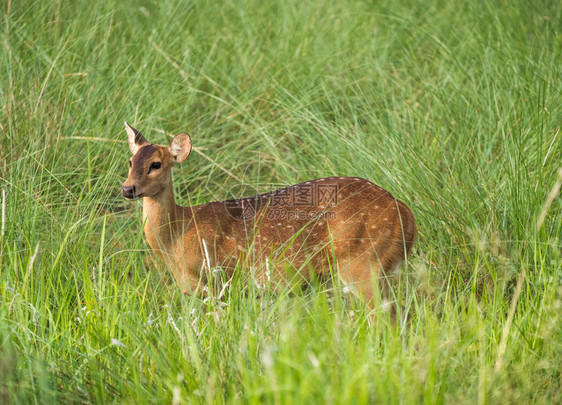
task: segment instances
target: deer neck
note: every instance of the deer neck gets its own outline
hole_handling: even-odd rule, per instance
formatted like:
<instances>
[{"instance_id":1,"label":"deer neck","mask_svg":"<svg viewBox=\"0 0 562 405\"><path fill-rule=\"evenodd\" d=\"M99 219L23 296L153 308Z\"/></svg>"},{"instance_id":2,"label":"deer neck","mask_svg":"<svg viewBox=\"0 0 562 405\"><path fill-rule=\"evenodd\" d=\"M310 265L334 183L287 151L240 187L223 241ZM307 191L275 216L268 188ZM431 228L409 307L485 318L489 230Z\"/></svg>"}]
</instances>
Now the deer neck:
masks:
<instances>
[{"instance_id":1,"label":"deer neck","mask_svg":"<svg viewBox=\"0 0 562 405\"><path fill-rule=\"evenodd\" d=\"M178 207L175 202L171 181L163 191L156 196L143 198L143 213L144 229L147 240L152 249L158 252L162 251L165 252L171 250L174 232L177 227L178 216Z\"/></svg>"}]
</instances>

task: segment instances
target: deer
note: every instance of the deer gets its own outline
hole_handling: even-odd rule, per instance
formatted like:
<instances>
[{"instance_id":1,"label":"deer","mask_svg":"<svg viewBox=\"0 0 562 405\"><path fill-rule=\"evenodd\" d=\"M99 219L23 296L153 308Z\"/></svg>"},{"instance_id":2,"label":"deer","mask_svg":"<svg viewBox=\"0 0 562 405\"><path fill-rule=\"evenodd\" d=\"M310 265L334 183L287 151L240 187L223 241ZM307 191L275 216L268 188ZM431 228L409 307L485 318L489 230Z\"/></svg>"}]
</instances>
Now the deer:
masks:
<instances>
[{"instance_id":1,"label":"deer","mask_svg":"<svg viewBox=\"0 0 562 405\"><path fill-rule=\"evenodd\" d=\"M417 230L413 214L405 204L392 196L389 192L369 181L358 177L329 177L308 181L254 196L224 201L215 201L193 206L178 206L175 201L171 167L186 160L192 149L191 137L185 133L176 134L167 147L149 143L139 131L124 122L131 154L128 176L121 188L122 196L128 200L142 199L145 237L151 249L170 268L177 283L185 294L200 294L212 281L212 269L219 269L231 277L236 269L248 273L259 286L271 285L276 288L336 275L345 288L366 304L372 313L377 306L376 291L385 296L383 308L396 310L395 305L389 304L387 288L380 282L398 270L410 253L417 236Z\"/></svg>"}]
</instances>

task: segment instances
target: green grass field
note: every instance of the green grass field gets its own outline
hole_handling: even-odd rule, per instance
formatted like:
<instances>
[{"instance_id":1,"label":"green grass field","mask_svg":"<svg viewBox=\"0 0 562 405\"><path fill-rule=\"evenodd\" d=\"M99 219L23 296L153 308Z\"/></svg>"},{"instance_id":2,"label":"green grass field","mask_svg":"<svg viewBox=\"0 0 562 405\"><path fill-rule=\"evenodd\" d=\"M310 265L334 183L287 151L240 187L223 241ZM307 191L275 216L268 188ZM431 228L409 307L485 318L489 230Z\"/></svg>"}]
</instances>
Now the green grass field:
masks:
<instances>
[{"instance_id":1,"label":"green grass field","mask_svg":"<svg viewBox=\"0 0 562 405\"><path fill-rule=\"evenodd\" d=\"M562 3L554 1L330 1L119 1L3 0L0 4L0 190L2 201L0 248L0 403L84 402L165 403L562 403L562 201L558 195L562 178ZM174 171L177 202L185 205L231 198L325 176L361 176L378 184L412 207L420 235L413 255L393 282L393 293L401 308L400 321L394 324L382 310L369 327L366 308L338 286L313 285L303 291L259 291L246 280L235 279L225 301L183 296L162 264L152 258L142 232L141 204L124 201L118 188L127 176L128 149L123 120L136 125L151 142L165 144L178 132L190 132L196 151Z\"/></svg>"}]
</instances>

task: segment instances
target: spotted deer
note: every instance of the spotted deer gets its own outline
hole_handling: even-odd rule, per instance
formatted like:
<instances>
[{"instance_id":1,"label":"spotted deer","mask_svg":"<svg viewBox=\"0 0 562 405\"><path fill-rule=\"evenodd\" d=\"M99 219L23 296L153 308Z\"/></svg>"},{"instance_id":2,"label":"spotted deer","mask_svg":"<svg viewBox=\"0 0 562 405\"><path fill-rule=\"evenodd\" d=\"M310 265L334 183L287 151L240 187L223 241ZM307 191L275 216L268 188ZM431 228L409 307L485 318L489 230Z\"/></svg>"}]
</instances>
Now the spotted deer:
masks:
<instances>
[{"instance_id":1,"label":"spotted deer","mask_svg":"<svg viewBox=\"0 0 562 405\"><path fill-rule=\"evenodd\" d=\"M192 147L190 136L184 132L175 136L169 146L159 146L148 142L140 132L124 122L132 155L127 181L122 184L122 194L128 200L143 198L144 233L151 248L171 269L177 282L185 293L197 293L209 283L212 269L222 269L230 277L236 267L239 271L250 272L257 285L283 286L296 282L306 283L313 277L323 277L336 274L346 288L351 290L372 309L376 308L375 290L381 286L379 281L395 271L411 251L417 232L413 214L407 206L380 187L367 180L355 177L330 177L305 182L264 194L235 200L211 202L200 205L183 207L175 203L171 169L177 163L184 161L190 154Z\"/></svg>"}]
</instances>

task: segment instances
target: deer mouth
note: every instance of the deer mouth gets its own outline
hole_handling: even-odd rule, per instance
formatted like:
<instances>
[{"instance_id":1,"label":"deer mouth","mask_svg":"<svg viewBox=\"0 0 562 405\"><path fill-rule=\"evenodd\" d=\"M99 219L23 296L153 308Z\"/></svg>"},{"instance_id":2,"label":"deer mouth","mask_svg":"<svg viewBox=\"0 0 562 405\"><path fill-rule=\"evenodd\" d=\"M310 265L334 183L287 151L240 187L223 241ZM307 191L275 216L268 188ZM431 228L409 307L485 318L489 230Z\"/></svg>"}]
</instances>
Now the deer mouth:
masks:
<instances>
[{"instance_id":1,"label":"deer mouth","mask_svg":"<svg viewBox=\"0 0 562 405\"><path fill-rule=\"evenodd\" d=\"M142 197L143 195L143 193L135 193L134 189L131 190L131 189L122 188L122 194L125 199L130 200L136 200Z\"/></svg>"},{"instance_id":2,"label":"deer mouth","mask_svg":"<svg viewBox=\"0 0 562 405\"><path fill-rule=\"evenodd\" d=\"M123 195L125 199L130 201L137 200L143 197L143 194L134 194L132 195Z\"/></svg>"}]
</instances>

